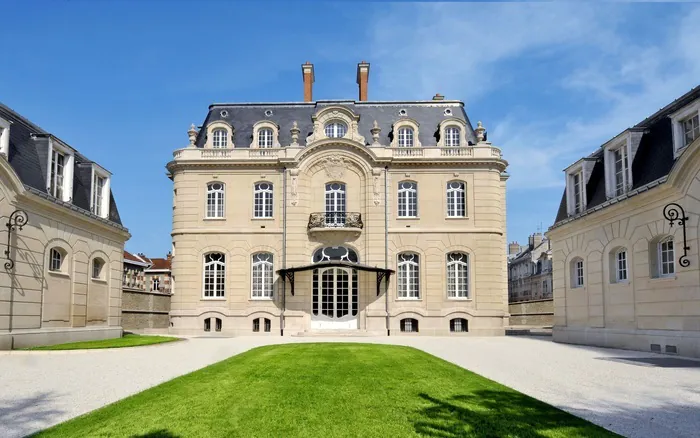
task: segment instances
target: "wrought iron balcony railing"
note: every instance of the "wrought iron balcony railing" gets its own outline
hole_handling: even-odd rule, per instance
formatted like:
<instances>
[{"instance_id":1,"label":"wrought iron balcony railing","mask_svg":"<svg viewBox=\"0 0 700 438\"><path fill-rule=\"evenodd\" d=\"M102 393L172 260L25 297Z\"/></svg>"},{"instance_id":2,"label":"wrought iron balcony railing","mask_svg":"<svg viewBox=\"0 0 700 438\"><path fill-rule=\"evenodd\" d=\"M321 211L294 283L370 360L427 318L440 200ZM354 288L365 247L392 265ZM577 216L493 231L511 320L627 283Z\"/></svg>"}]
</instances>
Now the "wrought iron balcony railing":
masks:
<instances>
[{"instance_id":1,"label":"wrought iron balcony railing","mask_svg":"<svg viewBox=\"0 0 700 438\"><path fill-rule=\"evenodd\" d=\"M363 229L363 224L361 214L356 212L321 212L317 213L311 213L309 218L308 229L327 228L344 228Z\"/></svg>"}]
</instances>

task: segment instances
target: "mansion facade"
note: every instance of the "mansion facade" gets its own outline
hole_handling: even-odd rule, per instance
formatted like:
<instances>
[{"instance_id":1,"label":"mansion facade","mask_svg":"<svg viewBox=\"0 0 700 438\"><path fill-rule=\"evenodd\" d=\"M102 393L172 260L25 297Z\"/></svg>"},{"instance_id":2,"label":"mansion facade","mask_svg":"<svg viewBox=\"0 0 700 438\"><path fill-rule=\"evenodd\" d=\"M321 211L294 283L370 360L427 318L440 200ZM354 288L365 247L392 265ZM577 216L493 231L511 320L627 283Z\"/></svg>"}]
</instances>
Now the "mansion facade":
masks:
<instances>
[{"instance_id":1,"label":"mansion facade","mask_svg":"<svg viewBox=\"0 0 700 438\"><path fill-rule=\"evenodd\" d=\"M700 238L698 232L700 216L700 85L636 125L624 131L566 169L566 186L555 223L547 233L552 247L555 316L554 341L659 352L700 357Z\"/></svg>"},{"instance_id":2,"label":"mansion facade","mask_svg":"<svg viewBox=\"0 0 700 438\"><path fill-rule=\"evenodd\" d=\"M302 64L304 102L212 104L201 127L189 129L189 146L176 150L167 168L173 182L172 285L178 289L171 299L170 333L186 335L300 334L331 330L354 331L378 335L407 333L501 335L508 323L506 244L506 165L500 150L489 142L481 123L474 129L460 101L445 100L440 94L427 101L384 102L366 100L370 65L363 62L357 66L358 100L313 101L314 65Z\"/></svg>"}]
</instances>

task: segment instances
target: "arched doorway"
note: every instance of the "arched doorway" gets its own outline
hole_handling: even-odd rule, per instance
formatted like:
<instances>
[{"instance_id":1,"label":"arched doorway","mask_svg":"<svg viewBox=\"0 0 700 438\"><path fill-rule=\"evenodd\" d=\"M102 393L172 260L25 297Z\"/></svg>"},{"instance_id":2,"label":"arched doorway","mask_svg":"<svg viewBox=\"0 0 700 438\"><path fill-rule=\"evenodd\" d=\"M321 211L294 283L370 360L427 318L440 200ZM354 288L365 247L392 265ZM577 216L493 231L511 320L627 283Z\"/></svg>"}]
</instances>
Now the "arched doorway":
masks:
<instances>
[{"instance_id":1,"label":"arched doorway","mask_svg":"<svg viewBox=\"0 0 700 438\"><path fill-rule=\"evenodd\" d=\"M313 289L311 323L311 329L358 329L358 274L356 269L339 267L313 269ZM314 254L312 261L316 263L327 261L345 261L357 263L358 259L356 252L350 248L340 246L319 248Z\"/></svg>"}]
</instances>

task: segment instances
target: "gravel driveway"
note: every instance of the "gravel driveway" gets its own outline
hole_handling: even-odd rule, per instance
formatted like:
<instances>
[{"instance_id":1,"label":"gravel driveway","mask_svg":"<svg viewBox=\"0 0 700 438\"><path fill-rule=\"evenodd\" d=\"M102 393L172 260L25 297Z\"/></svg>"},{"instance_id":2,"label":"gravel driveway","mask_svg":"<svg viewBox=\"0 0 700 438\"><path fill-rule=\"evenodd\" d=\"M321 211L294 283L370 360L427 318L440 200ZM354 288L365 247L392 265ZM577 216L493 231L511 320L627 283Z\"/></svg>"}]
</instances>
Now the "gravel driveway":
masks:
<instances>
[{"instance_id":1,"label":"gravel driveway","mask_svg":"<svg viewBox=\"0 0 700 438\"><path fill-rule=\"evenodd\" d=\"M9 438L22 436L72 418L153 386L257 346L285 342L325 342L329 341L387 343L413 346L452 362L626 436L635 437L700 437L700 362L646 353L555 344L547 338L523 337L416 337L398 336L389 338L355 338L245 337L224 339L192 338L185 341L144 347L104 350L48 352L0 352L0 437Z\"/></svg>"}]
</instances>

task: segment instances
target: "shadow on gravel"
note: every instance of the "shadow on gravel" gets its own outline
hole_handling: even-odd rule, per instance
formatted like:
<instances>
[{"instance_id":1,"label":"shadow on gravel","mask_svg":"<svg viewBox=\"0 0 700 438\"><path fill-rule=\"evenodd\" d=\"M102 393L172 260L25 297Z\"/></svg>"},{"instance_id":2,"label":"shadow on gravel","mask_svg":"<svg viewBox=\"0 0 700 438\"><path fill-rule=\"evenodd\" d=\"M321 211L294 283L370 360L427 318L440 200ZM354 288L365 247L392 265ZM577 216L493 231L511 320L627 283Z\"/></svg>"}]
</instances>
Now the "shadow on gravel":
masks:
<instances>
[{"instance_id":1,"label":"shadow on gravel","mask_svg":"<svg viewBox=\"0 0 700 438\"><path fill-rule=\"evenodd\" d=\"M29 397L13 399L10 404L4 403L0 404L0 435L5 436L24 436L55 423L58 417L65 412L54 408L54 395L50 392L42 392Z\"/></svg>"},{"instance_id":2,"label":"shadow on gravel","mask_svg":"<svg viewBox=\"0 0 700 438\"><path fill-rule=\"evenodd\" d=\"M685 359L670 357L598 357L594 359L616 362L640 366L667 368L700 368L700 361L696 361Z\"/></svg>"}]
</instances>

